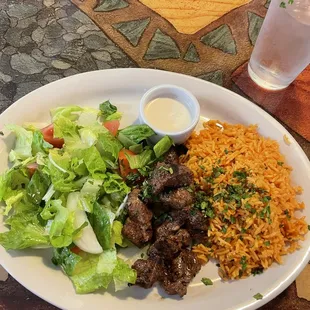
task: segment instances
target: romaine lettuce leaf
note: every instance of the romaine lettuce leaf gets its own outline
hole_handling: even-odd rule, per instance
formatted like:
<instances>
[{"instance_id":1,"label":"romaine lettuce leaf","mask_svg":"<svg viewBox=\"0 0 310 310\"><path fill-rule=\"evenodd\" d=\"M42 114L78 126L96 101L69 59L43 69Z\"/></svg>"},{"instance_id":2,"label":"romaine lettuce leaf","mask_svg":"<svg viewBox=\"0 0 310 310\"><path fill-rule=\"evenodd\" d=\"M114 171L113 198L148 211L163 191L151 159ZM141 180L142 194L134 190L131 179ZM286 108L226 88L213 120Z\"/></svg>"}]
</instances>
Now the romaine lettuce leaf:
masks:
<instances>
[{"instance_id":1,"label":"romaine lettuce leaf","mask_svg":"<svg viewBox=\"0 0 310 310\"><path fill-rule=\"evenodd\" d=\"M69 192L77 190L81 188L84 183L80 184L78 180L76 180L76 174L72 171L71 164L71 158L68 152L64 152L63 150L52 149L54 150L50 150L49 156L48 158L47 167L43 168L43 172L50 176L53 185L55 190L62 192Z\"/></svg>"},{"instance_id":2,"label":"romaine lettuce leaf","mask_svg":"<svg viewBox=\"0 0 310 310\"><path fill-rule=\"evenodd\" d=\"M115 289L115 291L117 291L125 289L128 287L128 283L131 284L135 284L137 277L137 275L136 270L132 269L129 265L122 260L118 258L116 266L113 272L113 277Z\"/></svg>"},{"instance_id":3,"label":"romaine lettuce leaf","mask_svg":"<svg viewBox=\"0 0 310 310\"><path fill-rule=\"evenodd\" d=\"M43 171L37 170L36 170L26 188L26 192L29 200L35 204L39 205L47 191L49 187L51 182L47 175L42 172Z\"/></svg>"},{"instance_id":4,"label":"romaine lettuce leaf","mask_svg":"<svg viewBox=\"0 0 310 310\"><path fill-rule=\"evenodd\" d=\"M106 166L105 163L96 147L93 146L89 148L82 151L82 156L85 164L89 172L91 177L94 179L104 179L105 177Z\"/></svg>"},{"instance_id":5,"label":"romaine lettuce leaf","mask_svg":"<svg viewBox=\"0 0 310 310\"><path fill-rule=\"evenodd\" d=\"M119 135L120 134L130 140L133 144L137 144L146 139L156 134L155 133L148 125L147 125L144 124L140 125L132 125L125 128L119 131Z\"/></svg>"},{"instance_id":6,"label":"romaine lettuce leaf","mask_svg":"<svg viewBox=\"0 0 310 310\"><path fill-rule=\"evenodd\" d=\"M155 154L156 158L158 158L167 152L173 144L173 142L171 138L167 136L166 136L161 139L161 140L156 143L153 149Z\"/></svg>"},{"instance_id":7,"label":"romaine lettuce leaf","mask_svg":"<svg viewBox=\"0 0 310 310\"><path fill-rule=\"evenodd\" d=\"M39 223L38 216L38 210L34 210L32 211L28 210L27 212L21 212L15 215L10 216L6 221L6 225L10 225L10 229L8 232L0 233L0 244L7 250L14 250L27 248L37 246L45 246L49 245L49 240L48 235L46 235L44 227Z\"/></svg>"},{"instance_id":8,"label":"romaine lettuce leaf","mask_svg":"<svg viewBox=\"0 0 310 310\"><path fill-rule=\"evenodd\" d=\"M118 174L107 173L106 176L105 180L103 184L103 189L106 194L120 193L122 194L122 198L121 196L120 199L124 199L124 198L130 191L130 189L123 180Z\"/></svg>"},{"instance_id":9,"label":"romaine lettuce leaf","mask_svg":"<svg viewBox=\"0 0 310 310\"><path fill-rule=\"evenodd\" d=\"M6 128L11 131L16 135L15 148L10 151L9 156L9 160L12 162L16 162L27 159L32 156L32 149L33 133L30 131L28 131L22 127L17 125L7 125Z\"/></svg>"},{"instance_id":10,"label":"romaine lettuce leaf","mask_svg":"<svg viewBox=\"0 0 310 310\"><path fill-rule=\"evenodd\" d=\"M142 153L135 155L128 155L126 152L125 154L129 162L130 168L133 169L139 169L144 167L151 163L154 158L154 153L152 150L148 149L146 151L145 149Z\"/></svg>"},{"instance_id":11,"label":"romaine lettuce leaf","mask_svg":"<svg viewBox=\"0 0 310 310\"><path fill-rule=\"evenodd\" d=\"M46 142L43 138L43 134L39 131L37 130L33 132L32 150L32 154L35 155L38 153L48 153L48 150L53 148L53 147L50 143Z\"/></svg>"},{"instance_id":12,"label":"romaine lettuce leaf","mask_svg":"<svg viewBox=\"0 0 310 310\"><path fill-rule=\"evenodd\" d=\"M52 261L54 265L59 266L61 266L64 271L68 276L72 275L75 268L78 263L82 258L78 255L70 251L71 250L67 247L63 247L65 248L54 248L53 253Z\"/></svg>"},{"instance_id":13,"label":"romaine lettuce leaf","mask_svg":"<svg viewBox=\"0 0 310 310\"><path fill-rule=\"evenodd\" d=\"M108 288L109 285L114 279L117 289L128 287L128 283L134 284L136 280L136 271L132 269L122 260L116 256L116 250L114 249L105 251L99 255L89 254L84 252L80 252L79 255L74 255L67 247L66 249L58 250L54 254L53 260L54 264L61 266L66 274L69 275L73 283L77 293L80 294L90 293L101 288Z\"/></svg>"},{"instance_id":14,"label":"romaine lettuce leaf","mask_svg":"<svg viewBox=\"0 0 310 310\"><path fill-rule=\"evenodd\" d=\"M98 194L103 183L103 180L96 180L89 178L84 184L80 192L79 199L79 204L83 210L84 209L87 212L92 213L93 211L93 206L97 199Z\"/></svg>"},{"instance_id":15,"label":"romaine lettuce leaf","mask_svg":"<svg viewBox=\"0 0 310 310\"><path fill-rule=\"evenodd\" d=\"M106 250L111 249L114 244L112 244L112 228L113 222L115 218L115 214L108 208L97 203L95 203L93 209L93 211L91 219L92 226L95 233L98 241L103 249Z\"/></svg>"},{"instance_id":16,"label":"romaine lettuce leaf","mask_svg":"<svg viewBox=\"0 0 310 310\"><path fill-rule=\"evenodd\" d=\"M113 222L112 229L112 244L116 244L122 247L126 246L123 239L122 232L123 225L120 221L116 220Z\"/></svg>"},{"instance_id":17,"label":"romaine lettuce leaf","mask_svg":"<svg viewBox=\"0 0 310 310\"><path fill-rule=\"evenodd\" d=\"M69 106L65 107L58 107L54 109L51 109L50 114L51 112L52 120L54 123L58 118L58 117L62 116L71 120L72 121L73 121L77 120L79 116L79 111L80 113L83 109L82 107L76 106Z\"/></svg>"},{"instance_id":18,"label":"romaine lettuce leaf","mask_svg":"<svg viewBox=\"0 0 310 310\"><path fill-rule=\"evenodd\" d=\"M111 104L109 100L107 100L99 105L99 110L100 108L101 115L105 121L106 120L116 119L118 118L113 118L107 119L110 117L116 113L117 113L117 107Z\"/></svg>"},{"instance_id":19,"label":"romaine lettuce leaf","mask_svg":"<svg viewBox=\"0 0 310 310\"><path fill-rule=\"evenodd\" d=\"M107 133L105 134L100 134L98 137L98 141L96 145L101 155L109 166L113 166L109 168L114 168L116 161L117 163L119 152L122 148L122 144L114 137L111 134Z\"/></svg>"}]
</instances>

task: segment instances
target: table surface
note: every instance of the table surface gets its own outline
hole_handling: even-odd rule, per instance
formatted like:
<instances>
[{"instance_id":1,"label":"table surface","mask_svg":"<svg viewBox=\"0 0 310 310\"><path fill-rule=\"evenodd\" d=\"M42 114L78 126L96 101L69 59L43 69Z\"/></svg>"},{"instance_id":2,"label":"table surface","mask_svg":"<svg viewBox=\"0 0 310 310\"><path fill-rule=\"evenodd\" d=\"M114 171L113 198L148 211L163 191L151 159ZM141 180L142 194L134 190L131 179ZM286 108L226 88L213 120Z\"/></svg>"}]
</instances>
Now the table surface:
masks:
<instances>
[{"instance_id":1,"label":"table surface","mask_svg":"<svg viewBox=\"0 0 310 310\"><path fill-rule=\"evenodd\" d=\"M309 127L310 105L304 105L305 99L309 93L309 67L288 91L290 95L297 90L298 94L290 100L303 108L303 125L288 114L281 113L273 106L281 104L288 94L271 95L252 85L247 75L245 63L248 59L256 40L262 21L267 9L269 1L263 0L238 1L245 6L229 8L228 12L224 11L219 19L210 19L207 10L201 10L205 16L203 22L193 19L192 25L184 18L184 23L178 23L176 19L169 19L164 8L160 10L153 7L151 0L71 0L0 0L0 113L21 97L41 86L59 79L79 73L93 70L113 68L146 67L157 68L190 74L228 88L258 104L275 117L287 128L310 158ZM9 276L6 281L0 281L0 309L56 309L27 290ZM295 282L288 289L261 309L266 310L286 310L310 309L310 302L297 297ZM169 1L160 1L168 6ZM240 16L238 24L235 17ZM204 0L197 0L198 5ZM180 7L178 15L184 8Z\"/></svg>"}]
</instances>

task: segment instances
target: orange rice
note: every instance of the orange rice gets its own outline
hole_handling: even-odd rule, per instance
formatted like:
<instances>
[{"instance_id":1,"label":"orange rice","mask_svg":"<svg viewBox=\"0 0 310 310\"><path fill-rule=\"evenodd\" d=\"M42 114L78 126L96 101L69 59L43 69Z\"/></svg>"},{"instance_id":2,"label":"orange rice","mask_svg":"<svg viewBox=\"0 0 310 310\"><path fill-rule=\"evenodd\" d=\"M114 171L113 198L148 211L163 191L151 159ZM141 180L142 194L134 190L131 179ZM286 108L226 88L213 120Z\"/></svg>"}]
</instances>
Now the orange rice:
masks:
<instances>
[{"instance_id":1,"label":"orange rice","mask_svg":"<svg viewBox=\"0 0 310 310\"><path fill-rule=\"evenodd\" d=\"M232 125L215 121L209 121L204 124L204 129L192 135L186 143L188 153L181 158L181 162L193 171L195 183L204 191L212 192L213 196L222 193L227 184L239 183L233 171L247 171L247 182L253 184L258 188L263 189L263 194L256 193L249 197L241 199L238 205L234 202L226 203L221 199L212 201L214 217L210 219L210 227L208 231L208 244L195 246L193 250L201 260L207 262L209 258L216 258L220 264L219 273L223 279L233 279L246 277L258 270L261 271L269 267L273 262L282 263L282 255L292 252L300 248L299 242L309 230L304 217L299 218L295 215L296 211L304 208L304 203L296 201L296 195L302 192L301 188L292 186L290 180L291 167L285 164L285 159L279 151L279 146L276 141L260 136L257 131L257 126ZM220 168L224 172L214 178L212 186L207 183L215 166ZM262 202L264 195L270 198ZM269 209L266 214L266 205ZM245 207L251 206L250 210Z\"/></svg>"}]
</instances>

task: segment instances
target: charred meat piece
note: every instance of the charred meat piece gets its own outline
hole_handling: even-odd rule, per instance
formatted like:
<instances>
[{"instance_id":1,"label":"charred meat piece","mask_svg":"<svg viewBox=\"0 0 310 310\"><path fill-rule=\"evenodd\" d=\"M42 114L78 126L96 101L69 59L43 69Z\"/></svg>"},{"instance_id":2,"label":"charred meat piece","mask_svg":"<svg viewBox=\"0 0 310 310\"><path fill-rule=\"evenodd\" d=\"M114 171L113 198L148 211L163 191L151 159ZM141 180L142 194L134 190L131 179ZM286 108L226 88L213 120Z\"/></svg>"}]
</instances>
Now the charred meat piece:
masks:
<instances>
[{"instance_id":1,"label":"charred meat piece","mask_svg":"<svg viewBox=\"0 0 310 310\"><path fill-rule=\"evenodd\" d=\"M144 288L151 288L156 282L162 278L164 273L162 265L157 261L148 259L148 260L139 259L133 264L132 268L136 270L137 272L137 276L136 285L138 285Z\"/></svg>"},{"instance_id":2,"label":"charred meat piece","mask_svg":"<svg viewBox=\"0 0 310 310\"><path fill-rule=\"evenodd\" d=\"M164 260L169 261L175 258L179 252L180 248L178 242L168 239L159 239L154 242L151 246L148 251L148 254L151 259L156 259L161 258Z\"/></svg>"},{"instance_id":3,"label":"charred meat piece","mask_svg":"<svg viewBox=\"0 0 310 310\"><path fill-rule=\"evenodd\" d=\"M153 234L151 222L142 224L137 222L135 222L128 217L124 225L122 230L122 234L135 245L140 248L142 247L152 239Z\"/></svg>"},{"instance_id":4,"label":"charred meat piece","mask_svg":"<svg viewBox=\"0 0 310 310\"><path fill-rule=\"evenodd\" d=\"M207 231L194 230L190 230L189 232L191 237L193 241L193 244L207 244L209 242L209 238L206 232Z\"/></svg>"},{"instance_id":5,"label":"charred meat piece","mask_svg":"<svg viewBox=\"0 0 310 310\"><path fill-rule=\"evenodd\" d=\"M156 240L157 239L162 239L167 238L171 235L175 234L180 228L181 226L179 222L177 221L165 221L163 224L156 228L155 233Z\"/></svg>"},{"instance_id":6,"label":"charred meat piece","mask_svg":"<svg viewBox=\"0 0 310 310\"><path fill-rule=\"evenodd\" d=\"M134 244L139 247L143 246L152 239L153 233L152 228L152 224L151 222L153 214L148 208L139 198L140 191L139 189L135 189L129 194L127 203L128 217L124 225L122 232L124 236Z\"/></svg>"},{"instance_id":7,"label":"charred meat piece","mask_svg":"<svg viewBox=\"0 0 310 310\"><path fill-rule=\"evenodd\" d=\"M180 249L183 247L188 247L191 243L191 237L189 233L186 229L179 229L176 234L169 237L169 239L177 243Z\"/></svg>"},{"instance_id":8,"label":"charred meat piece","mask_svg":"<svg viewBox=\"0 0 310 310\"><path fill-rule=\"evenodd\" d=\"M174 222L175 221L181 224L179 225L182 226L187 222L187 221L190 215L190 213L192 209L193 208L189 206L179 210L173 210L169 213Z\"/></svg>"},{"instance_id":9,"label":"charred meat piece","mask_svg":"<svg viewBox=\"0 0 310 310\"><path fill-rule=\"evenodd\" d=\"M151 187L151 191L152 195L157 195L163 191L168 188L175 188L187 186L191 184L193 180L193 175L190 169L185 166L181 165L172 164L158 163L152 173L148 183Z\"/></svg>"},{"instance_id":10,"label":"charred meat piece","mask_svg":"<svg viewBox=\"0 0 310 310\"><path fill-rule=\"evenodd\" d=\"M127 205L128 214L131 220L135 222L142 223L140 224L149 223L151 220L153 215L151 211L148 208L139 198L140 191L139 189L135 189L129 194L128 198Z\"/></svg>"},{"instance_id":11,"label":"charred meat piece","mask_svg":"<svg viewBox=\"0 0 310 310\"><path fill-rule=\"evenodd\" d=\"M176 257L181 250L185 247L189 246L191 241L190 234L184 229L176 229L180 226L174 223L171 223L173 225L167 225L170 223L162 225L166 229L162 229L161 233L161 237L155 241L153 245L148 249L148 254L151 258L160 257L165 261L169 261Z\"/></svg>"},{"instance_id":12,"label":"charred meat piece","mask_svg":"<svg viewBox=\"0 0 310 310\"><path fill-rule=\"evenodd\" d=\"M168 294L172 295L177 294L183 297L187 292L187 286L200 270L201 269L201 265L198 260L195 254L188 250L182 250L178 257L173 260L167 276L162 282L163 287Z\"/></svg>"},{"instance_id":13,"label":"charred meat piece","mask_svg":"<svg viewBox=\"0 0 310 310\"><path fill-rule=\"evenodd\" d=\"M176 210L185 208L187 206L191 205L193 202L193 196L187 189L183 188L179 188L179 189L174 190L167 193L161 193L159 197L160 200L164 205Z\"/></svg>"},{"instance_id":14,"label":"charred meat piece","mask_svg":"<svg viewBox=\"0 0 310 310\"><path fill-rule=\"evenodd\" d=\"M207 218L204 216L202 212L195 208L191 208L187 220L187 228L190 230L194 230L207 231L209 226L209 222Z\"/></svg>"},{"instance_id":15,"label":"charred meat piece","mask_svg":"<svg viewBox=\"0 0 310 310\"><path fill-rule=\"evenodd\" d=\"M165 154L164 159L163 161L168 164L179 164L179 157L175 148L176 147L171 147L167 153Z\"/></svg>"}]
</instances>

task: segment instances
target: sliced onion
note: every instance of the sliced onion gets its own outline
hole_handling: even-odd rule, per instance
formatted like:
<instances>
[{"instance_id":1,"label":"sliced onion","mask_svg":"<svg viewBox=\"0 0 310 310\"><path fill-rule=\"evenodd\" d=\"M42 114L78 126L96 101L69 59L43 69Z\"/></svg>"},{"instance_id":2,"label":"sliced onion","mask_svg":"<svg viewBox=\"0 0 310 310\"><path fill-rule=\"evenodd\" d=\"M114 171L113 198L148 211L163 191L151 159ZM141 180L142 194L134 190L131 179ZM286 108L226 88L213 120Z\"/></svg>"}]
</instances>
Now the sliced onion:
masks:
<instances>
[{"instance_id":1,"label":"sliced onion","mask_svg":"<svg viewBox=\"0 0 310 310\"><path fill-rule=\"evenodd\" d=\"M94 254L98 254L103 252L102 248L98 241L96 236L84 210L81 210L78 206L79 196L79 192L69 193L67 201L67 206L68 210L75 213L74 228L77 229L86 222L89 224L81 230L80 235L77 239L73 241L80 249L88 253Z\"/></svg>"}]
</instances>

